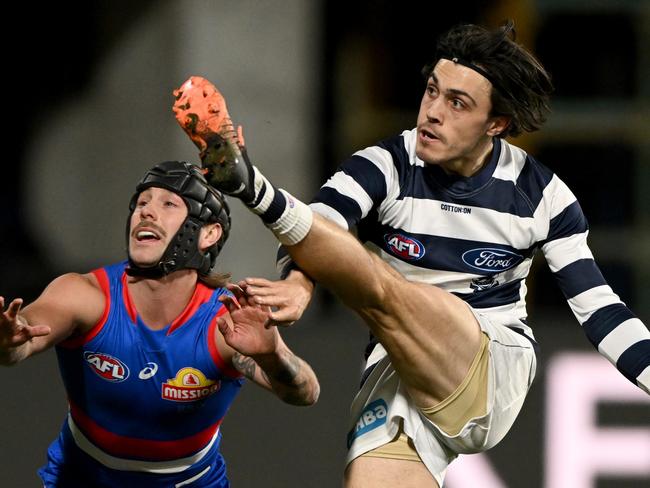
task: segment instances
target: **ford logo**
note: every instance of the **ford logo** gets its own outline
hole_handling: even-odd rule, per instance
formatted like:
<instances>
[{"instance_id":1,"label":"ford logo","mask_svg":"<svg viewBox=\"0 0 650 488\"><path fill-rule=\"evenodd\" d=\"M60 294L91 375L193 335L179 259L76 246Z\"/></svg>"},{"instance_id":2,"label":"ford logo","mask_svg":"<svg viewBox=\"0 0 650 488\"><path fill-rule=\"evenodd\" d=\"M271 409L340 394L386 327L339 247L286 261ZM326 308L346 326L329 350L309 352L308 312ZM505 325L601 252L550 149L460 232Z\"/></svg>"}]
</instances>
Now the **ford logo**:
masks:
<instances>
[{"instance_id":1,"label":"ford logo","mask_svg":"<svg viewBox=\"0 0 650 488\"><path fill-rule=\"evenodd\" d=\"M524 260L523 256L517 254L507 250L490 248L479 248L466 251L462 256L463 262L471 267L482 271L493 272L500 272L512 268Z\"/></svg>"}]
</instances>

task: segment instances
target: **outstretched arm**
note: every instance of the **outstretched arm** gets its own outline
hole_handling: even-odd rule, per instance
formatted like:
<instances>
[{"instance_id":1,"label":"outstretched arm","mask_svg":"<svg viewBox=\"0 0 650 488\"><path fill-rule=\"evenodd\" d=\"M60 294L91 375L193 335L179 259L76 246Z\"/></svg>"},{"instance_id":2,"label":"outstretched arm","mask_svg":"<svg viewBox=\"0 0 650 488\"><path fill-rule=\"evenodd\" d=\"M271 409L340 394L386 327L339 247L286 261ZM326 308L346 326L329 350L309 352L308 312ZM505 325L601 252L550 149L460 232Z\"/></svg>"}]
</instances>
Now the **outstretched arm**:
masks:
<instances>
[{"instance_id":1,"label":"outstretched arm","mask_svg":"<svg viewBox=\"0 0 650 488\"><path fill-rule=\"evenodd\" d=\"M549 186L555 190L554 205L551 211L555 216L550 222L548 237L542 248L548 264L571 308L587 337L597 350L604 356L630 381L650 394L650 330L620 299L608 284L601 273L587 244L588 228L587 222L574 195L559 178L554 177Z\"/></svg>"},{"instance_id":2,"label":"outstretched arm","mask_svg":"<svg viewBox=\"0 0 650 488\"><path fill-rule=\"evenodd\" d=\"M254 304L241 287L229 284L228 288L236 297L224 296L220 298L230 313L218 319L218 326L228 346L233 349L230 360L235 368L251 380L272 391L285 402L296 405L312 405L318 400L320 388L317 378L311 367L303 360L294 354L282 339L277 328L271 325L270 308Z\"/></svg>"},{"instance_id":3,"label":"outstretched arm","mask_svg":"<svg viewBox=\"0 0 650 488\"><path fill-rule=\"evenodd\" d=\"M34 349L34 343L33 339L37 337L47 336L51 331L50 326L40 325L31 326L24 317L19 313L23 303L23 300L19 298L13 300L4 311L5 304L4 297L0 297L0 308L3 312L0 316L0 364L5 365L12 365L21 361L32 354Z\"/></svg>"},{"instance_id":4,"label":"outstretched arm","mask_svg":"<svg viewBox=\"0 0 650 488\"><path fill-rule=\"evenodd\" d=\"M102 315L105 304L104 297L93 275L71 274L61 276L53 281L34 302L22 309L23 300L19 298L13 300L5 310L5 298L0 296L0 360L0 365L13 365L60 342L75 333L83 333L95 324Z\"/></svg>"}]
</instances>

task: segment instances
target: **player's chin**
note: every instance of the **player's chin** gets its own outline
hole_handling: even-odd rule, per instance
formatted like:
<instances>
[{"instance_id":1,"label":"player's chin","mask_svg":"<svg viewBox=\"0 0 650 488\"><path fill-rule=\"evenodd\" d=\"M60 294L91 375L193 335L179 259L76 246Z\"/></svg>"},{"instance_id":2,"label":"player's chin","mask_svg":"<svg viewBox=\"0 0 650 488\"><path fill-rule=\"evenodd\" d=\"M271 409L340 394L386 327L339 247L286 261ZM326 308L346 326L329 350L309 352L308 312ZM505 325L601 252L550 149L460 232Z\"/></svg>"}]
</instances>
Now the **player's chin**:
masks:
<instances>
[{"instance_id":1,"label":"player's chin","mask_svg":"<svg viewBox=\"0 0 650 488\"><path fill-rule=\"evenodd\" d=\"M425 163L434 165L438 164L442 161L444 161L444 155L430 147L418 144L416 144L416 156Z\"/></svg>"},{"instance_id":2,"label":"player's chin","mask_svg":"<svg viewBox=\"0 0 650 488\"><path fill-rule=\"evenodd\" d=\"M133 263L139 267L146 268L155 266L160 260L161 256L157 254L147 253L140 250L131 250L129 255L130 259Z\"/></svg>"}]
</instances>

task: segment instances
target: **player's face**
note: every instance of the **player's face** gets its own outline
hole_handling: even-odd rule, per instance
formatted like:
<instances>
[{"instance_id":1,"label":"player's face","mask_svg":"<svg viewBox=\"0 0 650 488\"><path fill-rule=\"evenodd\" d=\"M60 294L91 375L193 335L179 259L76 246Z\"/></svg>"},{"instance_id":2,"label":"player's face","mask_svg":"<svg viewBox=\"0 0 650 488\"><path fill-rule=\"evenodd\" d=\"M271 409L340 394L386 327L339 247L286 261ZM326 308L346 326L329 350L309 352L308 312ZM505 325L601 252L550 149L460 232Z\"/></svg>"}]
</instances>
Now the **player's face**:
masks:
<instances>
[{"instance_id":1,"label":"player's face","mask_svg":"<svg viewBox=\"0 0 650 488\"><path fill-rule=\"evenodd\" d=\"M491 103L490 97L492 85L486 78L472 69L442 58L436 65L429 79L422 99L417 121L418 133L416 147L416 155L426 163L439 165L452 172L460 166L473 166L478 158L485 156L486 148L491 148L491 137L496 134L495 128L495 120L490 117Z\"/></svg>"},{"instance_id":2,"label":"player's face","mask_svg":"<svg viewBox=\"0 0 650 488\"><path fill-rule=\"evenodd\" d=\"M152 266L158 263L170 241L176 233L187 216L188 211L185 203L180 196L170 191L161 188L153 187L143 191L138 197L135 209L130 220L129 249L129 254L134 263L142 267Z\"/></svg>"}]
</instances>

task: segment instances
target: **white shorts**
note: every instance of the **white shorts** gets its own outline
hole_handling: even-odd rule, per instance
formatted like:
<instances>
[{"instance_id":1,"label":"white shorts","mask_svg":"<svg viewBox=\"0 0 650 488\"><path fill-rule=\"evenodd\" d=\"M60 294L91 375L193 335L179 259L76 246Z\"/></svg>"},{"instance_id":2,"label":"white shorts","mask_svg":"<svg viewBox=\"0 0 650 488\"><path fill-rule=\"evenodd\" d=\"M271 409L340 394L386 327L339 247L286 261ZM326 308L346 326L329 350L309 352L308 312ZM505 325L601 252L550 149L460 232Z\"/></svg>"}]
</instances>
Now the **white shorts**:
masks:
<instances>
[{"instance_id":1,"label":"white shorts","mask_svg":"<svg viewBox=\"0 0 650 488\"><path fill-rule=\"evenodd\" d=\"M381 344L376 345L368 359L366 369L375 366L353 401L351 411L347 463L367 452L389 442L395 438L403 420L403 431L413 442L418 455L441 487L447 467L459 454L482 452L496 445L507 433L517 417L535 375L536 367L535 351L530 340L505 325L522 325L517 319L501 315L482 314L473 309L481 328L489 338L488 350L489 358L486 415L469 420L456 436L451 436L442 431L415 406L405 389Z\"/></svg>"}]
</instances>

